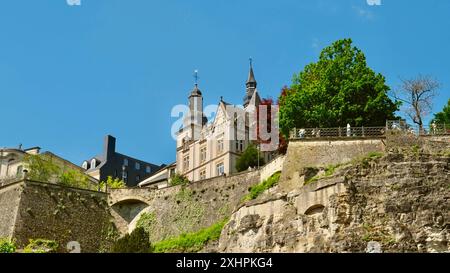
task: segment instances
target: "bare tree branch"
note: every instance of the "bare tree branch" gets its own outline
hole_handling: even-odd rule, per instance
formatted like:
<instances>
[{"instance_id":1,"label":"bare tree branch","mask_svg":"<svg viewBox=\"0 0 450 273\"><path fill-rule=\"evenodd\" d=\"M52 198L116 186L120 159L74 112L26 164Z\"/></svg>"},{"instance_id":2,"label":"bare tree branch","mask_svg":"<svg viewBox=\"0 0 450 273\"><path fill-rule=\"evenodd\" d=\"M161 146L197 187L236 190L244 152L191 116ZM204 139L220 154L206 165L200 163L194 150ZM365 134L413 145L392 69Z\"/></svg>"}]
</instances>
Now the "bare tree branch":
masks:
<instances>
[{"instance_id":1,"label":"bare tree branch","mask_svg":"<svg viewBox=\"0 0 450 273\"><path fill-rule=\"evenodd\" d=\"M407 104L409 104L404 111L407 116L415 123L419 125L420 129L423 129L423 118L431 112L434 97L437 95L437 91L440 87L440 83L435 79L430 76L420 75L416 77L411 79L401 79L402 83L399 89L393 93L394 98Z\"/></svg>"}]
</instances>

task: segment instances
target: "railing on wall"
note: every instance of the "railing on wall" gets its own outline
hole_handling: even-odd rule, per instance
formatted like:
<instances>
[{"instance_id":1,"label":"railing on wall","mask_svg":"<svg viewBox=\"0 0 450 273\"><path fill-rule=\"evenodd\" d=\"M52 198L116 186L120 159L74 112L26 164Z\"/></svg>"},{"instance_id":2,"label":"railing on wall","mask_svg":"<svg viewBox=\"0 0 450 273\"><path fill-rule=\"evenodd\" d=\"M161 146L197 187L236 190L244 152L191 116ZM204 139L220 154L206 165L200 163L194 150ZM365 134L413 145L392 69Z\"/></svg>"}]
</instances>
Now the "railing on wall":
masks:
<instances>
[{"instance_id":1,"label":"railing on wall","mask_svg":"<svg viewBox=\"0 0 450 273\"><path fill-rule=\"evenodd\" d=\"M374 138L385 137L387 133L399 133L420 136L445 136L450 135L450 124L439 124L433 123L427 126L422 126L422 128L416 125L409 125L403 120L388 120L385 127L346 127L324 128L294 128L290 133L290 140L313 139L344 138Z\"/></svg>"},{"instance_id":2,"label":"railing on wall","mask_svg":"<svg viewBox=\"0 0 450 273\"><path fill-rule=\"evenodd\" d=\"M295 128L291 131L290 135L290 139L301 139L334 138L350 138L354 137L361 138L367 138L384 137L386 132L386 127L338 127L334 128Z\"/></svg>"},{"instance_id":3,"label":"railing on wall","mask_svg":"<svg viewBox=\"0 0 450 273\"><path fill-rule=\"evenodd\" d=\"M450 124L439 124L433 123L429 125L425 125L421 128L417 125L411 125L407 124L405 120L388 120L386 123L386 127L388 131L395 132L402 132L408 134L412 134L418 136L443 136L450 135Z\"/></svg>"}]
</instances>

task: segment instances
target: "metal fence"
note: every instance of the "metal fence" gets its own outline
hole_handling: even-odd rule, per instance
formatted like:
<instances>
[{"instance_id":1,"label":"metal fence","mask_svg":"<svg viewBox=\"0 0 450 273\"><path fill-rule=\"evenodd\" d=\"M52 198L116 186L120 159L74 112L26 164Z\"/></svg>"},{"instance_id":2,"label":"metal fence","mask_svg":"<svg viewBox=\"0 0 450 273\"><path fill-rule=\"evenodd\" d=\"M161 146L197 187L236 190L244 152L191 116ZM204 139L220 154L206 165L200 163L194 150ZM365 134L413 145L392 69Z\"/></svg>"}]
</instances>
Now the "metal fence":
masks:
<instances>
[{"instance_id":1,"label":"metal fence","mask_svg":"<svg viewBox=\"0 0 450 273\"><path fill-rule=\"evenodd\" d=\"M302 139L325 138L349 138L353 137L364 138L372 138L381 137L385 136L386 131L386 127L338 127L334 128L294 128L291 132L290 139Z\"/></svg>"},{"instance_id":2,"label":"metal fence","mask_svg":"<svg viewBox=\"0 0 450 273\"><path fill-rule=\"evenodd\" d=\"M441 136L450 135L450 124L432 124L428 126L423 126L421 127L407 124L405 120L388 120L385 127L347 127L325 128L294 128L290 133L290 139L296 140L297 139L311 139L346 138L376 138L385 137L388 133L397 134L406 134L418 136Z\"/></svg>"},{"instance_id":3,"label":"metal fence","mask_svg":"<svg viewBox=\"0 0 450 273\"><path fill-rule=\"evenodd\" d=\"M408 134L413 134L417 136L441 136L450 135L450 124L439 124L433 123L429 125L422 126L422 129L417 125L412 125L408 124L403 120L390 120L386 122L386 127L388 131L395 132L400 132Z\"/></svg>"}]
</instances>

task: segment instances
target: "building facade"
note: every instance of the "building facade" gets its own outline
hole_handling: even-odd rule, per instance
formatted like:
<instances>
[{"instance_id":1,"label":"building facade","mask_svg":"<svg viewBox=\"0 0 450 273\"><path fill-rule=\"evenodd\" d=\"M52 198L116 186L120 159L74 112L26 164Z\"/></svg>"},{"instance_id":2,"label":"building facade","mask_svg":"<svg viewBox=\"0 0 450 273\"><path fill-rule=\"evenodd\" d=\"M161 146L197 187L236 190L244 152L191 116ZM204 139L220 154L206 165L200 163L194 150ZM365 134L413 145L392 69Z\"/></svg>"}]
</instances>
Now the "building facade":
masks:
<instances>
[{"instance_id":1,"label":"building facade","mask_svg":"<svg viewBox=\"0 0 450 273\"><path fill-rule=\"evenodd\" d=\"M143 180L147 178L164 166L165 165L160 166L150 163L125 155L116 152L116 140L113 136L107 135L104 141L104 147L103 154L94 157L88 160L86 160L82 163L82 167L85 171L85 173L101 181L106 181L109 175L113 178L118 178L124 181L128 187L133 187Z\"/></svg>"},{"instance_id":2,"label":"building facade","mask_svg":"<svg viewBox=\"0 0 450 273\"><path fill-rule=\"evenodd\" d=\"M221 98L213 121L208 123L203 111L203 100L202 93L196 84L190 94L189 99L189 114L184 118L183 126L177 134L176 153L176 172L185 176L191 181L197 181L207 179L213 177L232 174L237 172L235 166L237 160L250 143L255 139L252 134L256 133L256 108L260 105L261 101L258 91L252 65L250 65L250 69L246 86L246 90L243 103L243 107L232 105L226 102ZM269 154L263 153L267 163Z\"/></svg>"},{"instance_id":3,"label":"building facade","mask_svg":"<svg viewBox=\"0 0 450 273\"><path fill-rule=\"evenodd\" d=\"M52 162L63 170L74 170L83 173L84 171L81 167L51 152L47 151L42 153L40 152L41 148L39 147L28 148L30 149L12 148L0 148L0 185L5 184L12 181L23 179L28 171L29 171L29 167L25 159L26 155L41 155L47 160ZM88 175L89 182L94 186L98 186L98 180ZM57 178L50 178L51 181L39 181L44 182L58 183Z\"/></svg>"}]
</instances>

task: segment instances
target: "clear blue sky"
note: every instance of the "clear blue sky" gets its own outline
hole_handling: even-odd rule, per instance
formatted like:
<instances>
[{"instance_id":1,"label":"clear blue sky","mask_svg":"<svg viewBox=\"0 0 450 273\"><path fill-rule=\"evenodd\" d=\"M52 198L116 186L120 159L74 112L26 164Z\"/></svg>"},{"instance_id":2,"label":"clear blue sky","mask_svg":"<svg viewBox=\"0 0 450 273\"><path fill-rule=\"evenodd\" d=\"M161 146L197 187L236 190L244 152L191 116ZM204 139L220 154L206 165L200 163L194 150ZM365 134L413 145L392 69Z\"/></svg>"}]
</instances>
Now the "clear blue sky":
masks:
<instances>
[{"instance_id":1,"label":"clear blue sky","mask_svg":"<svg viewBox=\"0 0 450 273\"><path fill-rule=\"evenodd\" d=\"M81 0L81 6L68 6L65 0L3 0L0 7L0 99L1 105L0 146L40 146L79 164L85 159L101 152L104 134L112 134L118 138L118 151L154 163L167 163L175 159L175 144L171 137L171 125L176 119L169 115L174 104L186 103L187 96L193 85L192 71L198 68L200 75L200 86L205 98L205 104L217 103L222 94L227 102L238 104L242 102L248 70L248 57L253 56L256 77L261 95L276 97L282 85L289 85L293 74L302 70L305 65L316 60L321 49L337 39L350 37L365 53L370 67L385 75L391 88L397 88L401 77L406 78L413 77L420 73L434 75L442 84L441 95L436 99L434 111L440 111L450 96L450 0L382 0L382 6L369 6L365 0L276 0Z\"/></svg>"}]
</instances>

